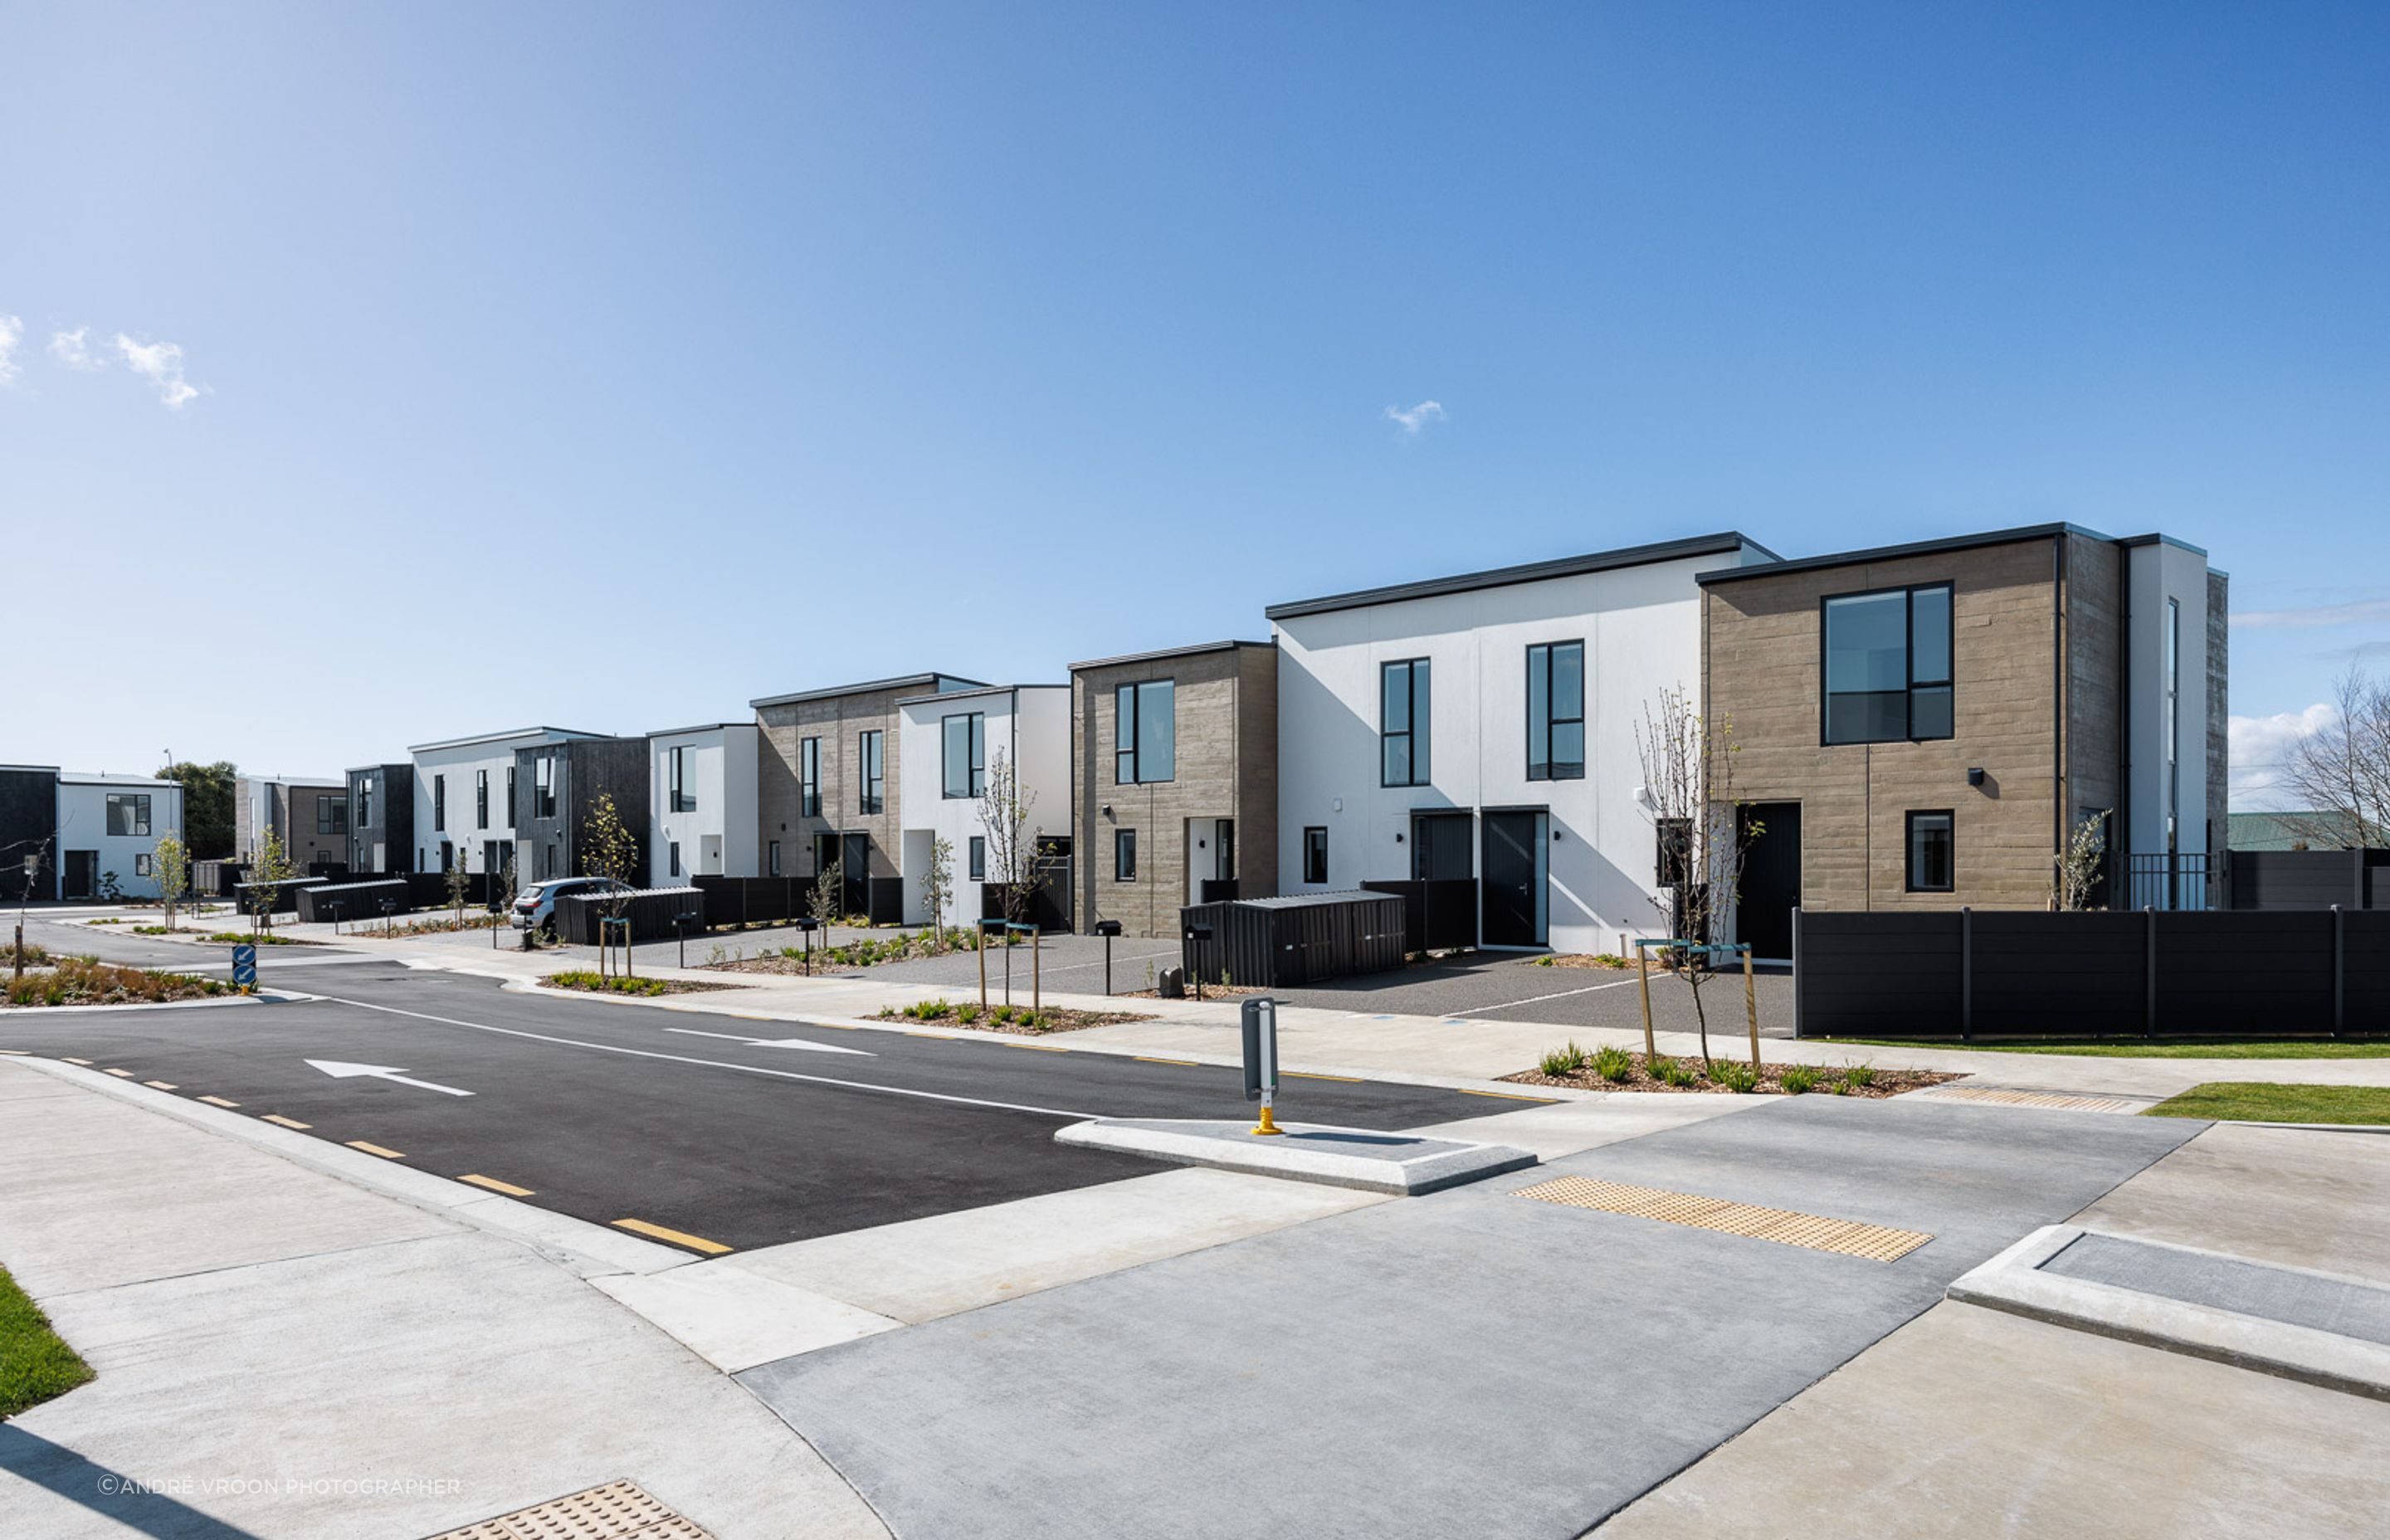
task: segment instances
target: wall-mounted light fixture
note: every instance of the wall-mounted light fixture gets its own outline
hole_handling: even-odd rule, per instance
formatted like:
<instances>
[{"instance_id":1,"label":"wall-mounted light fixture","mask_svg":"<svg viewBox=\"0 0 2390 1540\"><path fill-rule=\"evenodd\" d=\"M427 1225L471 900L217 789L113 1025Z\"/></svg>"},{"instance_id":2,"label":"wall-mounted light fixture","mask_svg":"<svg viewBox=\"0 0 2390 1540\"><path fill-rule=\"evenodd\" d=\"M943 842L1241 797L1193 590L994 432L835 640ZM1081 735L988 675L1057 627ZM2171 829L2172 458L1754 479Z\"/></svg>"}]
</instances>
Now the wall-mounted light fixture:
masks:
<instances>
[{"instance_id":1,"label":"wall-mounted light fixture","mask_svg":"<svg viewBox=\"0 0 2390 1540\"><path fill-rule=\"evenodd\" d=\"M1979 788L1984 785L1987 774L1983 767L1970 767L1967 771L1967 781L1970 786Z\"/></svg>"}]
</instances>

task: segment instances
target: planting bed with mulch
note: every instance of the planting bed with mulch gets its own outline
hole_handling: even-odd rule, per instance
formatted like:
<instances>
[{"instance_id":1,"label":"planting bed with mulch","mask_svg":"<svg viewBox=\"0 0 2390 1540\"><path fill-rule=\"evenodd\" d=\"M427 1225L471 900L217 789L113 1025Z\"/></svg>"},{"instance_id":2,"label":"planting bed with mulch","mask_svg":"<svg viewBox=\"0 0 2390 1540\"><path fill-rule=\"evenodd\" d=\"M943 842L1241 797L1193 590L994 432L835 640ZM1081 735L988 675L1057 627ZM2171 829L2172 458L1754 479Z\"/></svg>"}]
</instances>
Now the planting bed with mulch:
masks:
<instances>
[{"instance_id":1,"label":"planting bed with mulch","mask_svg":"<svg viewBox=\"0 0 2390 1540\"><path fill-rule=\"evenodd\" d=\"M1126 1012L1105 1012L1053 1007L1034 1011L1027 1006L993 1006L984 1013L975 1002L954 1004L939 998L903 1007L886 1007L878 1013L878 1019L960 1027L1020 1035L1037 1035L1157 1019L1150 1015Z\"/></svg>"},{"instance_id":2,"label":"planting bed with mulch","mask_svg":"<svg viewBox=\"0 0 2390 1540\"><path fill-rule=\"evenodd\" d=\"M1661 1057L1649 1064L1640 1052L1612 1048L1590 1052L1570 1046L1546 1054L1538 1068L1500 1077L1512 1083L1599 1091L1784 1095L1817 1094L1883 1098L1962 1078L1956 1073L1904 1069L1881 1069L1866 1063L1797 1065L1767 1062L1754 1072L1748 1060L1718 1053L1706 1072L1699 1056Z\"/></svg>"},{"instance_id":3,"label":"planting bed with mulch","mask_svg":"<svg viewBox=\"0 0 2390 1540\"><path fill-rule=\"evenodd\" d=\"M568 970L543 977L538 982L544 987L571 991L646 996L722 991L742 987L729 983L618 975L600 975L594 970Z\"/></svg>"},{"instance_id":4,"label":"planting bed with mulch","mask_svg":"<svg viewBox=\"0 0 2390 1540\"><path fill-rule=\"evenodd\" d=\"M30 1007L170 1002L227 994L232 987L219 981L163 971L121 967L81 957L65 957L49 969L0 980L0 997L8 1007Z\"/></svg>"},{"instance_id":5,"label":"planting bed with mulch","mask_svg":"<svg viewBox=\"0 0 2390 1540\"><path fill-rule=\"evenodd\" d=\"M507 915L468 914L461 926L451 912L435 918L408 920L387 926L379 918L356 917L341 935L365 939L379 937L401 939L412 936L492 930L511 924Z\"/></svg>"},{"instance_id":6,"label":"planting bed with mulch","mask_svg":"<svg viewBox=\"0 0 2390 1540\"><path fill-rule=\"evenodd\" d=\"M1201 995L1206 999L1216 997L1238 997L1268 994L1269 990L1257 986L1222 985L1207 982L1201 985ZM1156 988L1145 988L1135 990L1114 990L1113 997L1153 999L1163 998ZM1195 998L1195 986L1190 981L1182 997L1191 1001Z\"/></svg>"},{"instance_id":7,"label":"planting bed with mulch","mask_svg":"<svg viewBox=\"0 0 2390 1540\"><path fill-rule=\"evenodd\" d=\"M1547 954L1522 960L1518 966L1588 969L1613 971L1634 971L1636 966L1633 958L1614 955ZM1663 970L1655 962L1653 971Z\"/></svg>"}]
</instances>

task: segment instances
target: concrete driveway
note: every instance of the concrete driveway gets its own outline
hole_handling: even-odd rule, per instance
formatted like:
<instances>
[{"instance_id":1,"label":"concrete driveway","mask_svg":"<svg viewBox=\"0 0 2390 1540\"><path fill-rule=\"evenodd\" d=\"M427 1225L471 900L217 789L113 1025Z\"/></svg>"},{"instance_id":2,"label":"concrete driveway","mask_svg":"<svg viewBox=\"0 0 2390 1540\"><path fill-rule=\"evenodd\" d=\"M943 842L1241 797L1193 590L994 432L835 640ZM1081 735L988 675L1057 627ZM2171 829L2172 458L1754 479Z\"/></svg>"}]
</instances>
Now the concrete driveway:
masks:
<instances>
[{"instance_id":1,"label":"concrete driveway","mask_svg":"<svg viewBox=\"0 0 2390 1540\"><path fill-rule=\"evenodd\" d=\"M1575 1536L1933 1304L1950 1279L2036 1226L2066 1217L2194 1135L2202 1126L2119 1118L1805 1097L1752 1103L1751 1110L1589 1151L1474 1187L1359 1211L751 1370L741 1378L852 1481L900 1536L1240 1535ZM1892 1263L1522 1199L1516 1191L1569 1174L1926 1231L1933 1239Z\"/></svg>"}]
</instances>

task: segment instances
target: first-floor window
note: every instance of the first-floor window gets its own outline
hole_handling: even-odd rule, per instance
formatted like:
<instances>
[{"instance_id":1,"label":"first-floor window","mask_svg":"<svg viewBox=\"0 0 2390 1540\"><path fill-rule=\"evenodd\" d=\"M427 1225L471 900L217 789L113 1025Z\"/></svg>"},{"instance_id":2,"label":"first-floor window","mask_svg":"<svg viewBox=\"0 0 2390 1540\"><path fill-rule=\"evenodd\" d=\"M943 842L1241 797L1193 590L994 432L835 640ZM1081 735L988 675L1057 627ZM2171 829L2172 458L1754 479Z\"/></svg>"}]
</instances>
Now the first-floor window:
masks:
<instances>
[{"instance_id":1,"label":"first-floor window","mask_svg":"<svg viewBox=\"0 0 2390 1540\"><path fill-rule=\"evenodd\" d=\"M858 766L861 788L858 813L867 815L880 814L884 809L884 785L883 732L876 729L863 731L858 736Z\"/></svg>"},{"instance_id":2,"label":"first-floor window","mask_svg":"<svg viewBox=\"0 0 2390 1540\"><path fill-rule=\"evenodd\" d=\"M983 836L971 836L968 842L968 873L970 881L982 881L985 880L985 853L986 842Z\"/></svg>"},{"instance_id":3,"label":"first-floor window","mask_svg":"<svg viewBox=\"0 0 2390 1540\"><path fill-rule=\"evenodd\" d=\"M1115 831L1115 880L1123 882L1135 881L1137 877L1137 830L1124 828Z\"/></svg>"},{"instance_id":4,"label":"first-floor window","mask_svg":"<svg viewBox=\"0 0 2390 1540\"><path fill-rule=\"evenodd\" d=\"M1955 889L1954 813L1947 811L1912 811L1907 815L1907 889L1918 892L1949 892Z\"/></svg>"},{"instance_id":5,"label":"first-floor window","mask_svg":"<svg viewBox=\"0 0 2390 1540\"><path fill-rule=\"evenodd\" d=\"M767 874L776 877L782 875L780 842L777 840L767 842Z\"/></svg>"},{"instance_id":6,"label":"first-floor window","mask_svg":"<svg viewBox=\"0 0 2390 1540\"><path fill-rule=\"evenodd\" d=\"M1328 831L1325 827L1314 826L1304 828L1303 839L1304 863L1304 882L1313 884L1325 884L1328 880Z\"/></svg>"},{"instance_id":7,"label":"first-floor window","mask_svg":"<svg viewBox=\"0 0 2390 1540\"><path fill-rule=\"evenodd\" d=\"M669 875L675 877L682 876L681 847L679 841L669 841Z\"/></svg>"},{"instance_id":8,"label":"first-floor window","mask_svg":"<svg viewBox=\"0 0 2390 1540\"><path fill-rule=\"evenodd\" d=\"M106 797L106 830L109 835L119 837L148 837L151 832L151 797L148 794L109 793Z\"/></svg>"}]
</instances>

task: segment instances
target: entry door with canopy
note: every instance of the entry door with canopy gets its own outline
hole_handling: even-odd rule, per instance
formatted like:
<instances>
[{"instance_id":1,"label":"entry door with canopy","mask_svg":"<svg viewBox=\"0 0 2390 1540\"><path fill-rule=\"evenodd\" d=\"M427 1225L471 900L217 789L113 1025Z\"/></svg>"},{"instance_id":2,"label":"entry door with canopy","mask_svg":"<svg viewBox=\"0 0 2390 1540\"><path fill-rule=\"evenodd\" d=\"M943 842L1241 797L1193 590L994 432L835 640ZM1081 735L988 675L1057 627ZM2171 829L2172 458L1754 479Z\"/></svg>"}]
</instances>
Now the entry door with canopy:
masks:
<instances>
[{"instance_id":1,"label":"entry door with canopy","mask_svg":"<svg viewBox=\"0 0 2390 1540\"><path fill-rule=\"evenodd\" d=\"M1482 815L1483 835L1481 943L1488 947L1539 947L1547 943L1547 866L1548 812L1541 810L1489 810Z\"/></svg>"}]
</instances>

